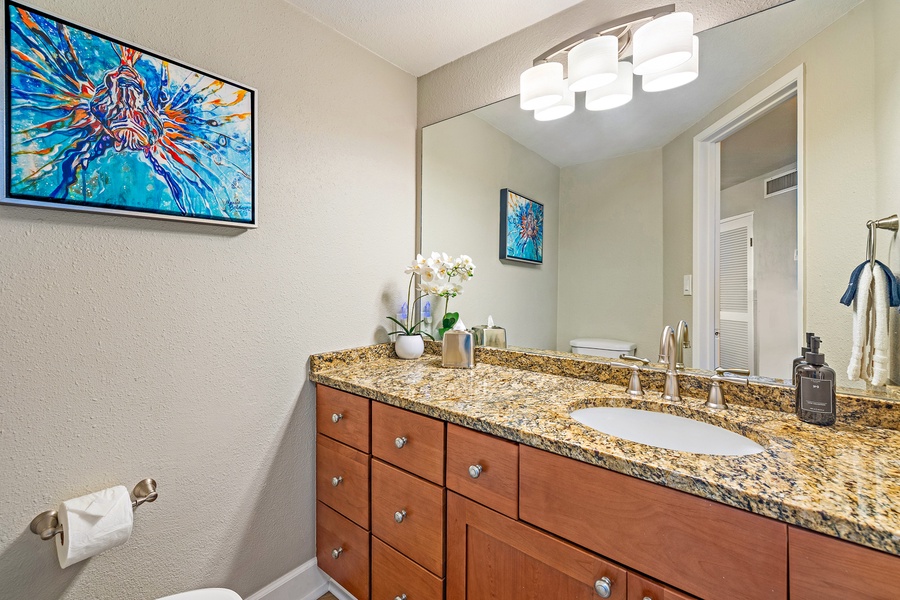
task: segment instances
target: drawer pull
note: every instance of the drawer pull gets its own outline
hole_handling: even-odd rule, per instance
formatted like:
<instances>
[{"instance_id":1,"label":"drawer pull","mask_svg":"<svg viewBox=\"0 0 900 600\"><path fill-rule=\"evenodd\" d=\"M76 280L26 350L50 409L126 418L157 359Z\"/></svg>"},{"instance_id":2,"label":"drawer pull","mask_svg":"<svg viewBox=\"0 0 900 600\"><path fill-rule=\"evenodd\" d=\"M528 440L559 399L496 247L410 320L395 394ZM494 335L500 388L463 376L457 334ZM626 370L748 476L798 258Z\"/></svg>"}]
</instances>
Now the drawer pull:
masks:
<instances>
[{"instance_id":1,"label":"drawer pull","mask_svg":"<svg viewBox=\"0 0 900 600\"><path fill-rule=\"evenodd\" d=\"M395 439L395 446L399 449L401 449L408 444L408 439L405 437L399 437Z\"/></svg>"},{"instance_id":2,"label":"drawer pull","mask_svg":"<svg viewBox=\"0 0 900 600\"><path fill-rule=\"evenodd\" d=\"M332 477L331 483L333 487L337 487L343 480L342 476Z\"/></svg>"},{"instance_id":3,"label":"drawer pull","mask_svg":"<svg viewBox=\"0 0 900 600\"><path fill-rule=\"evenodd\" d=\"M654 600L649 596L644 596L642 600Z\"/></svg>"},{"instance_id":4,"label":"drawer pull","mask_svg":"<svg viewBox=\"0 0 900 600\"><path fill-rule=\"evenodd\" d=\"M611 591L612 584L611 580L607 577L603 577L594 583L594 588L597 594L602 598L610 598L612 589Z\"/></svg>"},{"instance_id":5,"label":"drawer pull","mask_svg":"<svg viewBox=\"0 0 900 600\"><path fill-rule=\"evenodd\" d=\"M331 418L332 422L336 424L337 423L344 418L342 413L333 413Z\"/></svg>"},{"instance_id":6,"label":"drawer pull","mask_svg":"<svg viewBox=\"0 0 900 600\"><path fill-rule=\"evenodd\" d=\"M402 511L395 512L394 515L394 520L398 523L402 523L405 519L407 514L406 510L400 510Z\"/></svg>"},{"instance_id":7,"label":"drawer pull","mask_svg":"<svg viewBox=\"0 0 900 600\"><path fill-rule=\"evenodd\" d=\"M333 559L337 560L342 554L343 553L343 549L344 548L340 547L336 549L333 549L331 554Z\"/></svg>"},{"instance_id":8,"label":"drawer pull","mask_svg":"<svg viewBox=\"0 0 900 600\"><path fill-rule=\"evenodd\" d=\"M396 596L394 600L407 600L407 595L405 594L401 594L400 596Z\"/></svg>"},{"instance_id":9,"label":"drawer pull","mask_svg":"<svg viewBox=\"0 0 900 600\"><path fill-rule=\"evenodd\" d=\"M483 471L483 467L479 464L475 464L468 467L468 472L471 478L478 479Z\"/></svg>"}]
</instances>

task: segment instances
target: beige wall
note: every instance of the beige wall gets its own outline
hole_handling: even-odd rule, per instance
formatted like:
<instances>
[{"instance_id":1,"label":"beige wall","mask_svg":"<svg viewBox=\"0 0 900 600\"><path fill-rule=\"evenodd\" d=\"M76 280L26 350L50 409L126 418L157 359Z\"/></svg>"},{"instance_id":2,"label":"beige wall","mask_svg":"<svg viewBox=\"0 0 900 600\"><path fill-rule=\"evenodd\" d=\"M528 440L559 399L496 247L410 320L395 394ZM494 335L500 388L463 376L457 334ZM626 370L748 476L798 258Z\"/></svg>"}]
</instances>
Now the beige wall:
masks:
<instances>
[{"instance_id":1,"label":"beige wall","mask_svg":"<svg viewBox=\"0 0 900 600\"><path fill-rule=\"evenodd\" d=\"M874 44L873 1L870 0L812 39L663 149L665 238L664 319L668 322L692 311L691 298L682 296L682 275L692 271L692 157L694 136L801 64L805 64L805 249L808 262L805 275L806 327L822 337L827 359L837 372L839 385L847 386L846 367L850 356L851 311L837 302L845 288L850 271L865 258L866 221L876 215L875 190L876 174L873 56Z\"/></svg>"},{"instance_id":2,"label":"beige wall","mask_svg":"<svg viewBox=\"0 0 900 600\"><path fill-rule=\"evenodd\" d=\"M783 174L797 165L787 165L780 169L722 190L720 202L720 217L724 219L752 212L753 216L754 320L755 339L752 372L756 375L791 379L792 360L800 354L796 343L798 336L798 312L797 263L794 258L797 247L797 191L791 191L765 198L765 179Z\"/></svg>"},{"instance_id":3,"label":"beige wall","mask_svg":"<svg viewBox=\"0 0 900 600\"><path fill-rule=\"evenodd\" d=\"M429 127L423 131L422 187L423 191L422 238L423 252L439 251L454 255L469 254L477 266L476 277L465 284L464 294L450 301L450 312L460 311L460 317L468 327L486 323L488 316L493 314L496 324L506 328L510 345L540 348L554 348L556 341L559 186L560 169L472 114L467 114ZM500 192L501 188L509 188L544 205L544 252L541 266L499 261ZM443 313L443 305L432 300L437 317Z\"/></svg>"},{"instance_id":4,"label":"beige wall","mask_svg":"<svg viewBox=\"0 0 900 600\"><path fill-rule=\"evenodd\" d=\"M384 341L385 314L405 292L402 270L413 250L416 80L279 0L216 0L123 2L116 0L30 0L32 5L255 87L258 91L260 229L245 232L213 226L0 206L0 554L0 597L26 600L145 600L200 586L231 586L245 597L314 556L314 396L305 365L311 353ZM65 499L115 484L132 485L148 475L159 480L160 500L138 510L133 536L125 546L61 571L50 543L42 543L26 529L33 516Z\"/></svg>"},{"instance_id":5,"label":"beige wall","mask_svg":"<svg viewBox=\"0 0 900 600\"><path fill-rule=\"evenodd\" d=\"M655 360L662 323L662 188L662 154L659 149L562 169L560 188L559 306L557 348L568 352L570 339L581 337L613 338L637 343L639 355Z\"/></svg>"}]
</instances>

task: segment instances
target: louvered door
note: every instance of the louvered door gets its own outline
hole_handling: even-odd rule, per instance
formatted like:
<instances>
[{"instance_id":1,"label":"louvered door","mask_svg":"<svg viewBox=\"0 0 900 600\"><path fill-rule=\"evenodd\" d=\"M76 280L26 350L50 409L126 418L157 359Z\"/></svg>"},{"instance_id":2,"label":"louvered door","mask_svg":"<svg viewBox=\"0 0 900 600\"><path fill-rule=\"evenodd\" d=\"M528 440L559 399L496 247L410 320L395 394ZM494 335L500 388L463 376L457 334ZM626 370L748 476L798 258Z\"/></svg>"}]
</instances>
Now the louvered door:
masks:
<instances>
[{"instance_id":1,"label":"louvered door","mask_svg":"<svg viewBox=\"0 0 900 600\"><path fill-rule=\"evenodd\" d=\"M753 212L721 220L719 235L719 259L717 283L718 287L717 364L724 367L749 369L756 375L754 355L754 333L753 252L752 248L753 226Z\"/></svg>"}]
</instances>

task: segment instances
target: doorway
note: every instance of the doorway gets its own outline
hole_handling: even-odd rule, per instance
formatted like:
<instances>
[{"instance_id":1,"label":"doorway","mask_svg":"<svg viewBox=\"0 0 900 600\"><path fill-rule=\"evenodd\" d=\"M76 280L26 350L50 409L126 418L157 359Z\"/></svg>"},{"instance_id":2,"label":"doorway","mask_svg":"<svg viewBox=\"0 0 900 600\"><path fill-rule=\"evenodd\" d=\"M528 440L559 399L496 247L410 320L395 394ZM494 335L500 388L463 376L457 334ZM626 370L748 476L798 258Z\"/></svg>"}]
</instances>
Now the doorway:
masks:
<instances>
[{"instance_id":1,"label":"doorway","mask_svg":"<svg viewBox=\"0 0 900 600\"><path fill-rule=\"evenodd\" d=\"M753 375L789 379L792 360L797 354L803 337L803 135L803 70L801 66L695 137L694 186L694 368L711 369L718 367L749 369Z\"/></svg>"}]
</instances>

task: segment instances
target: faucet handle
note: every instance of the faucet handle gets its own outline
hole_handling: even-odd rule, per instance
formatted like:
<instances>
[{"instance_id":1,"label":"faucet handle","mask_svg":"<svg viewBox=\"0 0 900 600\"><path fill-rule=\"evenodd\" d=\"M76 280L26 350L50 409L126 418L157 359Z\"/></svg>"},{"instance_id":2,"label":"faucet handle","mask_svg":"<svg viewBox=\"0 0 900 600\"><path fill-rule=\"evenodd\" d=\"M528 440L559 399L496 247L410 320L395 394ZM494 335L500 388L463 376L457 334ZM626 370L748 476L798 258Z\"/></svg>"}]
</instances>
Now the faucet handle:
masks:
<instances>
[{"instance_id":1,"label":"faucet handle","mask_svg":"<svg viewBox=\"0 0 900 600\"><path fill-rule=\"evenodd\" d=\"M643 396L644 394L640 379L641 366L637 364L628 364L613 362L610 365L619 368L631 369L631 375L627 389L627 393L632 396ZM649 364L649 360L623 354L619 358L625 360L637 361L643 364Z\"/></svg>"},{"instance_id":2,"label":"faucet handle","mask_svg":"<svg viewBox=\"0 0 900 600\"><path fill-rule=\"evenodd\" d=\"M644 358L626 354L622 353L619 357L620 360L633 361L638 362L644 365L649 364L651 360Z\"/></svg>"},{"instance_id":3,"label":"faucet handle","mask_svg":"<svg viewBox=\"0 0 900 600\"><path fill-rule=\"evenodd\" d=\"M750 371L745 369L726 369L720 367L716 369L716 374L710 377L711 384L710 386L708 400L705 406L712 409L723 409L727 407L722 390L719 384L724 381L735 384L747 385L749 381L748 377L736 377L732 375L745 375L749 376Z\"/></svg>"},{"instance_id":4,"label":"faucet handle","mask_svg":"<svg viewBox=\"0 0 900 600\"><path fill-rule=\"evenodd\" d=\"M749 369L728 368L718 367L715 369L716 375L721 378L717 381L726 380L736 380L743 383L748 383L748 379L745 379L751 374ZM743 377L736 377L734 376L745 376Z\"/></svg>"}]
</instances>

